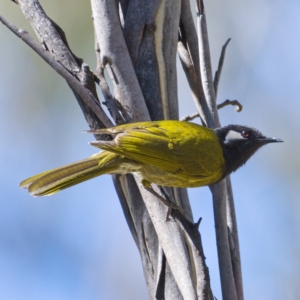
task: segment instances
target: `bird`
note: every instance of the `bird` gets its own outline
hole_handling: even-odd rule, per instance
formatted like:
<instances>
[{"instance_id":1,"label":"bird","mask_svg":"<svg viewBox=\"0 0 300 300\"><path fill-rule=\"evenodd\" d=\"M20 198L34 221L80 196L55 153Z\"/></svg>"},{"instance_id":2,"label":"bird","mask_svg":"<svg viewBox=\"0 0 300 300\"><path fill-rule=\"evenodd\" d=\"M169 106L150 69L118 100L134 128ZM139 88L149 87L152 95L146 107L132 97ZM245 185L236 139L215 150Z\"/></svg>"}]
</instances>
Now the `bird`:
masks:
<instances>
[{"instance_id":1,"label":"bird","mask_svg":"<svg viewBox=\"0 0 300 300\"><path fill-rule=\"evenodd\" d=\"M261 147L269 143L284 142L280 139L267 137L254 128L240 125L233 125L212 129L190 122L174 120L155 121L131 123L115 126L116 127L86 131L95 134L104 134L112 136L112 140L98 140L90 142L91 145L101 149L101 151L86 159L44 172L24 180L20 183L20 187L27 189L32 196L42 196L51 195L57 192L82 182L104 174L139 174L142 179L141 184L149 191L153 193L151 188L152 183L162 186L186 188L206 186L220 181L246 163L251 156ZM154 194L163 201L158 194Z\"/></svg>"}]
</instances>

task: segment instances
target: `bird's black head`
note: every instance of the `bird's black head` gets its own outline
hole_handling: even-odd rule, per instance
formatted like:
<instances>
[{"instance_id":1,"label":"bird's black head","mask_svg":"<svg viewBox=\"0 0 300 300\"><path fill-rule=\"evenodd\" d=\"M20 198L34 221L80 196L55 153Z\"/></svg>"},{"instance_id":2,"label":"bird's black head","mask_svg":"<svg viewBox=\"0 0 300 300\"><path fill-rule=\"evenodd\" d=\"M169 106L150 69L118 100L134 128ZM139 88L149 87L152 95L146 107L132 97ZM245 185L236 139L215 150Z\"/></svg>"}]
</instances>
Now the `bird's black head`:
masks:
<instances>
[{"instance_id":1,"label":"bird's black head","mask_svg":"<svg viewBox=\"0 0 300 300\"><path fill-rule=\"evenodd\" d=\"M274 138L266 137L256 129L244 126L236 125L228 125L228 126L220 128L215 129L215 131L223 148L223 152L226 164L224 177L231 173L235 171L240 167L261 147L269 143L278 142L282 142L282 140Z\"/></svg>"}]
</instances>

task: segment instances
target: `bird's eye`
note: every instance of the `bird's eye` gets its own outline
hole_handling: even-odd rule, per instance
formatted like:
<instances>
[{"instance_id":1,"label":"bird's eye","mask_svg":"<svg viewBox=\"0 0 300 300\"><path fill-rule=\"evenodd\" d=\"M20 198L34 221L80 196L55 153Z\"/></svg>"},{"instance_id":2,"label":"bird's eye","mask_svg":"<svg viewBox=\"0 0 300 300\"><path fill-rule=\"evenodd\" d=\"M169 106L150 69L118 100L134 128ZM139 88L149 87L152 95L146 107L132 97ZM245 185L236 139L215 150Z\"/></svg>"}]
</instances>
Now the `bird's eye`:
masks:
<instances>
[{"instance_id":1,"label":"bird's eye","mask_svg":"<svg viewBox=\"0 0 300 300\"><path fill-rule=\"evenodd\" d=\"M245 138L249 138L250 136L250 132L245 130L241 132L242 137Z\"/></svg>"}]
</instances>

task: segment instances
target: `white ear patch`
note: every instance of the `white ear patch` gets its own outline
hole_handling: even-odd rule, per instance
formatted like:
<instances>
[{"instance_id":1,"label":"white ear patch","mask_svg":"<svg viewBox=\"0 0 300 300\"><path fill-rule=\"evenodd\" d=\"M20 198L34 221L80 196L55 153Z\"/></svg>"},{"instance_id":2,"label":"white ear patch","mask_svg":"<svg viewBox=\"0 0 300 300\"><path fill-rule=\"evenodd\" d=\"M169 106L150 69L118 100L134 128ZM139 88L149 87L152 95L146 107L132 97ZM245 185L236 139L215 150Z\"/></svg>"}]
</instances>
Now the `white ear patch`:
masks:
<instances>
[{"instance_id":1,"label":"white ear patch","mask_svg":"<svg viewBox=\"0 0 300 300\"><path fill-rule=\"evenodd\" d=\"M242 134L238 132L233 130L230 130L227 134L225 138L225 144L229 144L235 141L239 140L243 140L245 138L241 135Z\"/></svg>"}]
</instances>

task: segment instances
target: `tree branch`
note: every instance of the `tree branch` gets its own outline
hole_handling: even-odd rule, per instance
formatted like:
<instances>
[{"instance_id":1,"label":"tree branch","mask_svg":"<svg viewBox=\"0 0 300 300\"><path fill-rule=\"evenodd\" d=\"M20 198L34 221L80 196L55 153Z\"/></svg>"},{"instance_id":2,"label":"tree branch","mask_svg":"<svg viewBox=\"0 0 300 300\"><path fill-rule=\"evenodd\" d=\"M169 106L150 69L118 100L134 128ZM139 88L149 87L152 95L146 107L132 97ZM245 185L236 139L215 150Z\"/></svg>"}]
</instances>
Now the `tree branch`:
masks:
<instances>
[{"instance_id":1,"label":"tree branch","mask_svg":"<svg viewBox=\"0 0 300 300\"><path fill-rule=\"evenodd\" d=\"M97 63L95 74L96 77L95 80L100 87L103 96L105 100L104 104L108 109L110 113L116 124L121 124L126 122L130 122L130 117L125 109L120 102L119 102L115 99L111 93L107 82L104 73L104 68L101 63L100 48L97 38L96 34L94 34L95 38L95 51L96 55Z\"/></svg>"},{"instance_id":2,"label":"tree branch","mask_svg":"<svg viewBox=\"0 0 300 300\"><path fill-rule=\"evenodd\" d=\"M82 98L85 102L94 112L102 123L107 127L111 127L113 124L99 105L93 95L67 70L58 62L56 61L50 53L42 48L26 31L22 29L18 29L1 16L0 17L0 21L9 29L16 35L21 39L31 48L43 59L58 73L64 78L67 82Z\"/></svg>"},{"instance_id":3,"label":"tree branch","mask_svg":"<svg viewBox=\"0 0 300 300\"><path fill-rule=\"evenodd\" d=\"M230 100L228 99L223 102L217 105L217 108L218 110L226 106L230 105L235 106L233 105L237 106L236 109L237 112L241 112L243 107L238 100ZM200 117L198 112L188 115L180 119L182 121L191 121L198 117Z\"/></svg>"},{"instance_id":4,"label":"tree branch","mask_svg":"<svg viewBox=\"0 0 300 300\"><path fill-rule=\"evenodd\" d=\"M158 236L158 238L163 250L170 268L182 295L183 299L197 299L192 277L190 272L191 266L186 246L186 244L181 231L177 223L172 221L164 221L166 217L168 209L161 202L161 201L150 199L151 194L141 188L141 193L150 216ZM138 175L135 179L139 182L143 179ZM156 186L153 186L154 190L159 193L159 191ZM175 217L174 212L172 212L172 216Z\"/></svg>"},{"instance_id":5,"label":"tree branch","mask_svg":"<svg viewBox=\"0 0 300 300\"><path fill-rule=\"evenodd\" d=\"M213 82L211 64L210 53L206 21L206 17L204 13L204 6L202 0L197 0L197 18L198 32L199 54L200 67L202 82L202 86L206 104L207 106L205 113L207 120L207 126L210 128L220 127L219 117L217 113L216 100Z\"/></svg>"},{"instance_id":6,"label":"tree branch","mask_svg":"<svg viewBox=\"0 0 300 300\"><path fill-rule=\"evenodd\" d=\"M229 176L220 182L211 186L210 188L212 192L213 196L214 211L217 243L220 273L223 299L226 300L243 300L243 293L241 272L240 257L237 258L236 262L239 266L233 267L232 260L233 253L230 253L230 249L227 231L227 223L230 222L236 225L231 227L231 231L234 242L238 242L238 235L234 207L233 198L230 181ZM210 54L206 22L204 5L202 0L197 0L197 18L199 41L199 49L202 83L205 97L209 110L208 114L206 115L208 126L212 128L220 127L220 123L217 110L216 101L216 95L213 81L210 57ZM236 244L235 247L238 249L240 245ZM236 254L239 255L239 249ZM233 273L237 270L237 273Z\"/></svg>"},{"instance_id":7,"label":"tree branch","mask_svg":"<svg viewBox=\"0 0 300 300\"><path fill-rule=\"evenodd\" d=\"M243 107L238 100L230 100L228 99L223 102L217 105L217 108L218 110L224 107L229 105L236 106L236 112L241 112Z\"/></svg>"},{"instance_id":8,"label":"tree branch","mask_svg":"<svg viewBox=\"0 0 300 300\"><path fill-rule=\"evenodd\" d=\"M180 119L182 121L191 121L198 117L200 117L198 112L194 113L192 115L188 115Z\"/></svg>"},{"instance_id":9,"label":"tree branch","mask_svg":"<svg viewBox=\"0 0 300 300\"><path fill-rule=\"evenodd\" d=\"M226 49L228 45L231 40L231 38L229 38L223 46L222 48L220 57L217 71L215 73L214 81L215 97L217 97L218 87L221 74L223 66L226 50Z\"/></svg>"},{"instance_id":10,"label":"tree branch","mask_svg":"<svg viewBox=\"0 0 300 300\"><path fill-rule=\"evenodd\" d=\"M178 52L181 63L191 89L194 102L201 119L203 125L206 125L206 117L204 111L207 107L204 96L201 81L200 67L199 60L199 50L197 40L198 42L198 38L191 11L190 4L190 0L182 0L181 13L181 17L179 27Z\"/></svg>"},{"instance_id":11,"label":"tree branch","mask_svg":"<svg viewBox=\"0 0 300 300\"><path fill-rule=\"evenodd\" d=\"M234 201L232 188L230 176L226 178L227 192L227 199L226 203L227 207L227 220L229 236L229 240L233 242L230 244L230 248L232 263L233 271L235 282L237 296L239 300L244 300L243 284L242 273L241 260L239 242L237 222L236 218Z\"/></svg>"},{"instance_id":12,"label":"tree branch","mask_svg":"<svg viewBox=\"0 0 300 300\"><path fill-rule=\"evenodd\" d=\"M73 74L92 94L99 105L100 103L97 94L92 72L91 72L86 64L83 65L83 60L75 56L75 55L70 49L64 32L59 26L46 15L38 0L17 0L16 3L18 3L21 10L25 17L31 25L44 49L48 51L53 55L54 59ZM101 120L97 118L96 113L87 105L78 92L69 84L70 87L82 110L87 122L92 129L103 128L105 126Z\"/></svg>"},{"instance_id":13,"label":"tree branch","mask_svg":"<svg viewBox=\"0 0 300 300\"><path fill-rule=\"evenodd\" d=\"M135 68L139 58L140 50L144 37L144 31L149 30L153 32L155 31L157 27L155 21L155 17L159 8L161 4L162 0L146 1L135 0L131 0L127 8L126 13L126 21L124 21L124 36L133 65Z\"/></svg>"},{"instance_id":14,"label":"tree branch","mask_svg":"<svg viewBox=\"0 0 300 300\"><path fill-rule=\"evenodd\" d=\"M114 96L127 110L132 122L151 120L135 73L133 67L126 45L122 31L120 21L118 17L117 9L114 1L103 1L91 0L94 24L95 31L99 45L101 45L100 53L101 65L102 67L109 66L108 71L114 84L115 90Z\"/></svg>"},{"instance_id":15,"label":"tree branch","mask_svg":"<svg viewBox=\"0 0 300 300\"><path fill-rule=\"evenodd\" d=\"M72 52L69 47L64 33L62 29L46 15L38 0L16 0L16 1L25 17L28 21L32 27L36 34L40 42L44 46L45 50L47 50L52 54L55 60L60 61L63 66L73 74L77 74L81 71L79 66L80 60L76 58Z\"/></svg>"},{"instance_id":16,"label":"tree branch","mask_svg":"<svg viewBox=\"0 0 300 300\"><path fill-rule=\"evenodd\" d=\"M196 285L197 295L197 299L213 300L214 298L211 290L210 283L210 278L208 269L205 262L205 257L202 245L201 237L198 229L199 225L198 223L194 224L189 223L186 219L183 219L181 215L177 212L175 212L176 216L176 221L184 233L185 238L186 238L189 250L195 262L195 272L197 280ZM180 222L177 221L180 220Z\"/></svg>"}]
</instances>

